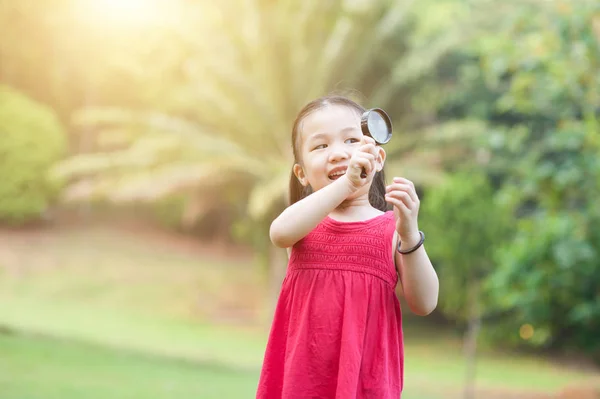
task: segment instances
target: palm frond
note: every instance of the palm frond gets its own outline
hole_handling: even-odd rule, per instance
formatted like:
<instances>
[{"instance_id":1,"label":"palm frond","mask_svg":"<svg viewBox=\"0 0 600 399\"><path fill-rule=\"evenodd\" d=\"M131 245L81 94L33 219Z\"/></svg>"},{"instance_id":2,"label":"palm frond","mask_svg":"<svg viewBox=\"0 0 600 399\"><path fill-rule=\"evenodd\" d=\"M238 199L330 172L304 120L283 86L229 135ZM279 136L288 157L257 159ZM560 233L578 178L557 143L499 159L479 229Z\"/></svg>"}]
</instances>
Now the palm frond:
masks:
<instances>
[{"instance_id":1,"label":"palm frond","mask_svg":"<svg viewBox=\"0 0 600 399\"><path fill-rule=\"evenodd\" d=\"M96 199L106 199L114 203L143 202L153 202L157 200L177 193L194 192L201 186L210 187L220 184L226 183L226 175L223 176L221 166L177 164L173 164L154 169L143 169L133 172L128 169L127 173L101 174L96 176L83 178L70 185L64 193L63 199L67 202L75 202L88 201Z\"/></svg>"}]
</instances>

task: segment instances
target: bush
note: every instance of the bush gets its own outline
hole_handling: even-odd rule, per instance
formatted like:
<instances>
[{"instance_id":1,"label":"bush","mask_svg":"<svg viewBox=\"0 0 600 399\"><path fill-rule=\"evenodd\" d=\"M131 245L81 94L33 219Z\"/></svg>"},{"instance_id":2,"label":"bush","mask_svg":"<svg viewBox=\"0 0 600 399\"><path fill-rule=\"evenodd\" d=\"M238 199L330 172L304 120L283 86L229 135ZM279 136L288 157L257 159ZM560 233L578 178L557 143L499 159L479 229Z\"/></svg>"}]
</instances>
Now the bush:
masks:
<instances>
[{"instance_id":1,"label":"bush","mask_svg":"<svg viewBox=\"0 0 600 399\"><path fill-rule=\"evenodd\" d=\"M16 225L39 219L59 193L60 183L50 178L49 170L63 155L66 149L66 134L57 117L51 109L28 98L19 92L4 86L0 86L0 222Z\"/></svg>"}]
</instances>

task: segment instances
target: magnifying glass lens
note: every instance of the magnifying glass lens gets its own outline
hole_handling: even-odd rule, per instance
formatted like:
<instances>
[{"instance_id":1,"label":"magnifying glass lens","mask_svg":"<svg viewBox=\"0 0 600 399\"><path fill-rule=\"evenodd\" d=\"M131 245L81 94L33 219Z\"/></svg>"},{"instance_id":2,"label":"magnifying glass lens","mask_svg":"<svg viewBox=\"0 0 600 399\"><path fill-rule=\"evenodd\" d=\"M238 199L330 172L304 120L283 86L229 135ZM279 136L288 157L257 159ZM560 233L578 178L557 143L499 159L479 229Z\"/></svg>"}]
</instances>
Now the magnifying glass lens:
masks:
<instances>
[{"instance_id":1,"label":"magnifying glass lens","mask_svg":"<svg viewBox=\"0 0 600 399\"><path fill-rule=\"evenodd\" d=\"M367 121L370 134L375 141L379 143L384 143L388 141L388 137L391 135L390 133L388 124L381 114L378 112L371 112Z\"/></svg>"},{"instance_id":2,"label":"magnifying glass lens","mask_svg":"<svg viewBox=\"0 0 600 399\"><path fill-rule=\"evenodd\" d=\"M364 112L361 118L361 129L364 135L372 137L376 143L380 145L388 143L392 136L392 124L388 115L381 108L374 108ZM363 168L361 175L362 178L366 178L366 172Z\"/></svg>"},{"instance_id":3,"label":"magnifying glass lens","mask_svg":"<svg viewBox=\"0 0 600 399\"><path fill-rule=\"evenodd\" d=\"M361 129L364 134L373 138L377 144L385 144L390 141L392 134L392 124L388 115L381 108L374 108L364 112L361 118Z\"/></svg>"}]
</instances>

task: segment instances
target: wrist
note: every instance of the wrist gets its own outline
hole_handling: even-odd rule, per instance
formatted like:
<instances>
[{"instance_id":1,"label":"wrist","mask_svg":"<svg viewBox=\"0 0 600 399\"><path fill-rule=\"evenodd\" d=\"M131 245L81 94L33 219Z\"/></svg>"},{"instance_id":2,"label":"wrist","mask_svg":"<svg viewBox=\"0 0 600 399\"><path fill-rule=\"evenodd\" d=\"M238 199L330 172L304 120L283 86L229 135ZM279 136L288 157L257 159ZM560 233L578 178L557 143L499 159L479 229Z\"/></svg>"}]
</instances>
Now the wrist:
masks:
<instances>
[{"instance_id":1,"label":"wrist","mask_svg":"<svg viewBox=\"0 0 600 399\"><path fill-rule=\"evenodd\" d=\"M400 254L405 255L411 254L421 247L423 245L425 238L424 232L420 231L418 232L419 238L419 240L413 245L405 242L401 240L398 244L397 250Z\"/></svg>"},{"instance_id":2,"label":"wrist","mask_svg":"<svg viewBox=\"0 0 600 399\"><path fill-rule=\"evenodd\" d=\"M418 230L405 233L399 233L400 245L397 247L401 250L407 250L416 246L421 240L421 236Z\"/></svg>"},{"instance_id":3,"label":"wrist","mask_svg":"<svg viewBox=\"0 0 600 399\"><path fill-rule=\"evenodd\" d=\"M344 184L344 186L347 190L348 195L352 194L359 190L360 187L355 185L348 177L347 174L346 174L337 180Z\"/></svg>"}]
</instances>

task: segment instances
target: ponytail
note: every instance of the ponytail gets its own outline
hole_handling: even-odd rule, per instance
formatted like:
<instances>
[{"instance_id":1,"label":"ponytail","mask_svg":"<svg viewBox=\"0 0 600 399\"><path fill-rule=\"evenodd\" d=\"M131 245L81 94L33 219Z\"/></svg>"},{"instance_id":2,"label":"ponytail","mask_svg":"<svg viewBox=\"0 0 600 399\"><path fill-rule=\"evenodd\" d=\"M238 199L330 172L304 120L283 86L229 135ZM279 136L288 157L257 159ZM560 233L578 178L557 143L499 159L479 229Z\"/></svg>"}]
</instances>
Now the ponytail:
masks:
<instances>
[{"instance_id":1,"label":"ponytail","mask_svg":"<svg viewBox=\"0 0 600 399\"><path fill-rule=\"evenodd\" d=\"M375 208L381 211L386 212L392 208L390 204L386 202L385 198L386 192L385 174L383 169L376 173L373 179L369 192L369 196L368 196L370 204Z\"/></svg>"}]
</instances>

